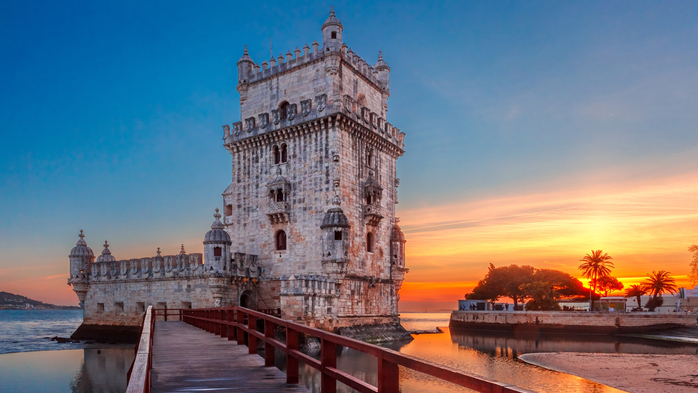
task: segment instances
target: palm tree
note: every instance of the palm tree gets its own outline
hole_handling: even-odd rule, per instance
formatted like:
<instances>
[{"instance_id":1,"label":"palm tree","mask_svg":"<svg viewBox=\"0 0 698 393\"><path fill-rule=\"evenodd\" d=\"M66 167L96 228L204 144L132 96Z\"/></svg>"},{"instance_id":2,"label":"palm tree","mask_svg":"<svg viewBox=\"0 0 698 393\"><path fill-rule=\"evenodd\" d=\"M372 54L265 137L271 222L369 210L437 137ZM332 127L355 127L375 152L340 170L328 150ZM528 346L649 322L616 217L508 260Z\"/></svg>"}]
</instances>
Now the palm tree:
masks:
<instances>
[{"instance_id":1,"label":"palm tree","mask_svg":"<svg viewBox=\"0 0 698 393\"><path fill-rule=\"evenodd\" d=\"M641 285L635 284L627 288L625 292L626 292L626 298L636 297L638 306L638 309L642 310L641 297L641 296L646 294L647 292L645 288Z\"/></svg>"},{"instance_id":2,"label":"palm tree","mask_svg":"<svg viewBox=\"0 0 698 393\"><path fill-rule=\"evenodd\" d=\"M579 265L578 269L582 271L582 277L591 279L593 283L593 289L590 293L590 311L593 311L593 301L592 294L595 293L598 279L600 277L609 275L614 264L608 260L613 258L601 250L592 250L591 254L586 254L580 261L585 262Z\"/></svg>"},{"instance_id":3,"label":"palm tree","mask_svg":"<svg viewBox=\"0 0 698 393\"><path fill-rule=\"evenodd\" d=\"M675 283L675 279L669 276L669 272L661 270L657 272L654 271L650 274L648 274L648 278L644 284L644 289L650 293L655 299L664 292L673 293L679 291Z\"/></svg>"}]
</instances>

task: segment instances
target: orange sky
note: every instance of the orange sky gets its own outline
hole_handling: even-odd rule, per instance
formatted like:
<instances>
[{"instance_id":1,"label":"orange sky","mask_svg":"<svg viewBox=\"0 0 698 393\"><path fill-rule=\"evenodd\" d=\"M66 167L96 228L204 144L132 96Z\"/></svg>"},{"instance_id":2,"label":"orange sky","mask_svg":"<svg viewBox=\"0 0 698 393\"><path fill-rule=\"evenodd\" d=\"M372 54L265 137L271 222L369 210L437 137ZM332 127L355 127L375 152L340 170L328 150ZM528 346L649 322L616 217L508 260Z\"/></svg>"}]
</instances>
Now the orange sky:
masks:
<instances>
[{"instance_id":1,"label":"orange sky","mask_svg":"<svg viewBox=\"0 0 698 393\"><path fill-rule=\"evenodd\" d=\"M400 308L404 311L418 311L428 308L452 308L486 273L488 265L528 264L538 268L558 269L577 276L579 260L592 249L602 249L613 257L615 269L612 273L626 285L643 281L646 274L653 270L668 270L674 275L679 286L690 286L687 277L691 255L687 250L689 244L698 243L698 173L667 178L647 184L628 182L526 195L497 198L401 211L401 225L407 239L407 259L410 270L402 291Z\"/></svg>"},{"instance_id":2,"label":"orange sky","mask_svg":"<svg viewBox=\"0 0 698 393\"><path fill-rule=\"evenodd\" d=\"M524 195L495 198L412 209L400 210L400 224L407 238L407 265L410 269L402 288L400 308L403 312L454 308L456 304L486 273L488 265L528 264L538 268L558 269L577 276L579 260L592 249L602 249L611 255L616 268L612 273L626 285L642 281L647 272L661 269L670 271L676 278L678 286L690 286L687 277L691 255L687 250L690 244L698 243L698 173L642 182L622 182ZM0 268L0 290L21 294L43 301L58 304L76 304L78 299L66 283L70 243L59 250L38 248L32 255L37 260L26 260L11 267ZM150 243L131 246L121 244L116 251L120 260L154 254ZM183 240L189 252L202 252L200 235ZM166 253L173 254L179 250L179 243L162 240L159 244ZM89 237L89 244L97 252L101 251L100 242Z\"/></svg>"}]
</instances>

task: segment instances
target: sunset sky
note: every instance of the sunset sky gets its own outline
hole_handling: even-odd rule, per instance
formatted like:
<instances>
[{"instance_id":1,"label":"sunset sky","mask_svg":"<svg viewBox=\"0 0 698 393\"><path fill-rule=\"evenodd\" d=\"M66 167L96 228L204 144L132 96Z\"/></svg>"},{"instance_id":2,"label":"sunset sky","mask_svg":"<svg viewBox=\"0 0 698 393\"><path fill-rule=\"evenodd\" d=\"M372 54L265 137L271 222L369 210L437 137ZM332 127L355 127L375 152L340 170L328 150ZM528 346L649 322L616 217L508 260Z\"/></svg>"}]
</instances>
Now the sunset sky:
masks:
<instances>
[{"instance_id":1,"label":"sunset sky","mask_svg":"<svg viewBox=\"0 0 698 393\"><path fill-rule=\"evenodd\" d=\"M626 284L639 282L651 270L669 270L681 286L688 286L689 245L698 243L698 14L697 1L571 2L391 2L332 1L344 29L344 42L369 62L375 62L380 49L391 70L388 120L407 134L405 155L398 160L400 224L407 238L407 265L411 269L403 286L401 311L450 309L484 276L488 265L522 264L558 269L577 275L578 260L593 249L602 249L614 257L614 274ZM77 298L67 284L68 256L81 228L96 254L106 238L117 260L154 255L158 246L167 254L176 254L182 242L188 252L201 252L213 209L222 205L221 194L230 182L230 154L221 146L222 126L240 120L235 65L246 43L254 61L268 60L272 35L274 56L321 39L320 28L331 6L325 2L76 2L2 1L0 11L0 290L58 304L77 304Z\"/></svg>"}]
</instances>

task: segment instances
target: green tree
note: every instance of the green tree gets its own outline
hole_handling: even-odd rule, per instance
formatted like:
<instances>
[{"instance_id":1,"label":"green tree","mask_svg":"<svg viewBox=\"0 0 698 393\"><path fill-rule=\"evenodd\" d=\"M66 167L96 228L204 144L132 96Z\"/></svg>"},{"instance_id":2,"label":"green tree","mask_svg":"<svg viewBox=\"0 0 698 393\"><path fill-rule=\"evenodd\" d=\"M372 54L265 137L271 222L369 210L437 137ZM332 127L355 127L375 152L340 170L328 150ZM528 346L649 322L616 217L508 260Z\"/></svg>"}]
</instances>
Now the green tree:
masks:
<instances>
[{"instance_id":1,"label":"green tree","mask_svg":"<svg viewBox=\"0 0 698 393\"><path fill-rule=\"evenodd\" d=\"M692 260L690 264L690 268L689 279L693 285L698 284L698 245L694 244L694 245L689 246L688 251L693 253Z\"/></svg>"},{"instance_id":2,"label":"green tree","mask_svg":"<svg viewBox=\"0 0 698 393\"><path fill-rule=\"evenodd\" d=\"M602 276L597 279L592 280L594 285L595 285L599 292L603 292L604 296L608 296L611 292L624 289L624 285L616 278L612 276L608 275L606 276Z\"/></svg>"},{"instance_id":3,"label":"green tree","mask_svg":"<svg viewBox=\"0 0 698 393\"><path fill-rule=\"evenodd\" d=\"M592 250L591 254L586 254L580 261L585 262L579 265L578 269L582 271L582 277L591 279L594 282L592 290L590 292L590 310L593 310L593 300L592 295L596 290L596 282L599 277L610 275L611 269L615 265L609 260L613 258L601 250Z\"/></svg>"},{"instance_id":4,"label":"green tree","mask_svg":"<svg viewBox=\"0 0 698 393\"><path fill-rule=\"evenodd\" d=\"M512 299L515 311L520 301L522 304L528 296L521 286L531 282L535 271L533 267L525 265L523 266L519 266L514 264L506 267L497 268L503 276L503 294Z\"/></svg>"},{"instance_id":5,"label":"green tree","mask_svg":"<svg viewBox=\"0 0 698 393\"><path fill-rule=\"evenodd\" d=\"M573 297L587 294L586 290L581 282L577 279L569 274L560 271L549 269L539 269L533 274L532 281L522 286L522 290L531 299L526 305L526 310L559 310L559 305L558 300L564 297Z\"/></svg>"},{"instance_id":6,"label":"green tree","mask_svg":"<svg viewBox=\"0 0 698 393\"><path fill-rule=\"evenodd\" d=\"M466 299L473 299L486 300L492 303L496 302L500 297L510 297L513 301L515 307L521 302L525 300L527 296L520 287L524 284L530 282L535 270L533 267L513 265L501 267L496 267L491 263L484 279L479 281L478 284L471 293L466 294Z\"/></svg>"},{"instance_id":7,"label":"green tree","mask_svg":"<svg viewBox=\"0 0 698 393\"><path fill-rule=\"evenodd\" d=\"M635 309L642 309L641 298L641 296L645 295L647 292L645 288L642 285L634 284L625 290L626 296L626 298L636 297L638 307Z\"/></svg>"}]
</instances>

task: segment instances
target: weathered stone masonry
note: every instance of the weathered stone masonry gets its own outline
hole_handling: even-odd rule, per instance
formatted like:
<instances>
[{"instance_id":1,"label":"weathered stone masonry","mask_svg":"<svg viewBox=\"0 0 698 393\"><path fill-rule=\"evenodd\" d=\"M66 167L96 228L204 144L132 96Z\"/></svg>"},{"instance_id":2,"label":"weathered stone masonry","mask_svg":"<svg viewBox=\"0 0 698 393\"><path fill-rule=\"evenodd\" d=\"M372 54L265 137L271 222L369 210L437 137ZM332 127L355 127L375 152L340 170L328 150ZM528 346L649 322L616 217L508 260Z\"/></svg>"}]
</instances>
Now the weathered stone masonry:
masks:
<instances>
[{"instance_id":1,"label":"weathered stone masonry","mask_svg":"<svg viewBox=\"0 0 698 393\"><path fill-rule=\"evenodd\" d=\"M85 306L85 323L134 323L144 304L174 308L240 305L262 309L281 309L282 317L328 329L362 325L397 325L399 291L405 275L404 238L395 215L398 183L396 161L404 152L404 134L387 122L390 68L379 53L378 62L372 67L342 42L343 26L332 12L322 27L323 48L317 42L281 56L256 64L246 50L237 65L242 120L224 128L224 145L232 157L232 181L223 194L223 220L218 213L204 243L204 255L197 254L92 263L82 236L71 256L71 284Z\"/></svg>"}]
</instances>

